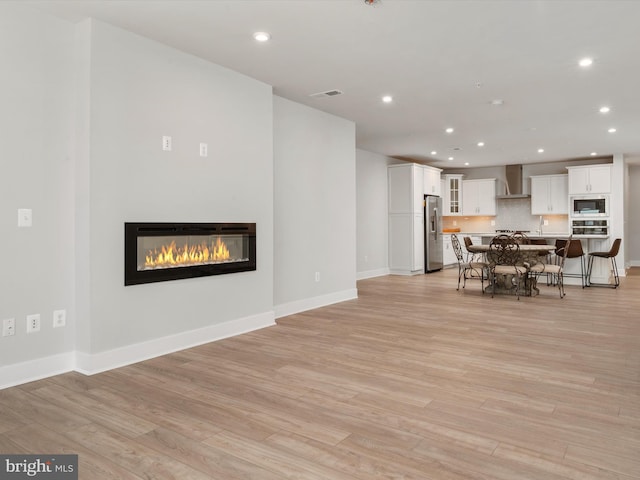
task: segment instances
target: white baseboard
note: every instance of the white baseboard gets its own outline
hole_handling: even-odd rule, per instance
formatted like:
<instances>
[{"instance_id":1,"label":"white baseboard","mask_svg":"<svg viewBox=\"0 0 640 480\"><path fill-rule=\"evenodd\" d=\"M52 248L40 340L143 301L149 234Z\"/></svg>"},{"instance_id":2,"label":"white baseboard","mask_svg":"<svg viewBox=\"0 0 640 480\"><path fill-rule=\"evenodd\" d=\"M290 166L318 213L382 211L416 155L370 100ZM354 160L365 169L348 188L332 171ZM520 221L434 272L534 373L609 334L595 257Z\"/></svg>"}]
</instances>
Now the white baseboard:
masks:
<instances>
[{"instance_id":1,"label":"white baseboard","mask_svg":"<svg viewBox=\"0 0 640 480\"><path fill-rule=\"evenodd\" d=\"M69 372L74 369L75 359L75 355L73 351L67 353L59 354L0 367L0 390L14 386Z\"/></svg>"},{"instance_id":2,"label":"white baseboard","mask_svg":"<svg viewBox=\"0 0 640 480\"><path fill-rule=\"evenodd\" d=\"M275 314L276 318L279 318L301 312L357 298L357 290L355 288L338 292L283 304L277 305L275 307Z\"/></svg>"},{"instance_id":3,"label":"white baseboard","mask_svg":"<svg viewBox=\"0 0 640 480\"><path fill-rule=\"evenodd\" d=\"M90 375L139 362L189 348L267 327L275 325L274 311L267 312L206 327L119 348L95 354L88 354L81 352L76 352L75 370L86 375Z\"/></svg>"},{"instance_id":4,"label":"white baseboard","mask_svg":"<svg viewBox=\"0 0 640 480\"><path fill-rule=\"evenodd\" d=\"M359 272L356 273L356 280L360 280L377 277L389 275L391 273L389 268L381 268L377 269Z\"/></svg>"},{"instance_id":5,"label":"white baseboard","mask_svg":"<svg viewBox=\"0 0 640 480\"><path fill-rule=\"evenodd\" d=\"M628 262L628 266L631 267L639 267L640 265L640 260L632 260Z\"/></svg>"},{"instance_id":6,"label":"white baseboard","mask_svg":"<svg viewBox=\"0 0 640 480\"><path fill-rule=\"evenodd\" d=\"M177 334L94 354L89 354L77 351L42 358L3 367L0 367L0 390L6 388L65 373L75 370L86 375L90 375L139 362L145 360L248 332L275 325L275 318L273 310L263 313Z\"/></svg>"}]
</instances>

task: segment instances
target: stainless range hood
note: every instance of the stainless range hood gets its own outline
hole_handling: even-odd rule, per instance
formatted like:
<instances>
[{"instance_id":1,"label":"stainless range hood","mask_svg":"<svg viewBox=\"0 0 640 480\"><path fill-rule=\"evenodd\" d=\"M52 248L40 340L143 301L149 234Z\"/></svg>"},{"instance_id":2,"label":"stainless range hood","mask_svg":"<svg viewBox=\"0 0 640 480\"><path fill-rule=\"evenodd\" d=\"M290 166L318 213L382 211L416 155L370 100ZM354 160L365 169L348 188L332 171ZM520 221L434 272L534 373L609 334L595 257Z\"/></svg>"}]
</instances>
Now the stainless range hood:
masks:
<instances>
[{"instance_id":1,"label":"stainless range hood","mask_svg":"<svg viewBox=\"0 0 640 480\"><path fill-rule=\"evenodd\" d=\"M505 167L506 187L506 194L502 195L496 195L496 199L517 199L530 198L530 194L523 194L523 182L522 165L518 164L519 165L508 165Z\"/></svg>"}]
</instances>

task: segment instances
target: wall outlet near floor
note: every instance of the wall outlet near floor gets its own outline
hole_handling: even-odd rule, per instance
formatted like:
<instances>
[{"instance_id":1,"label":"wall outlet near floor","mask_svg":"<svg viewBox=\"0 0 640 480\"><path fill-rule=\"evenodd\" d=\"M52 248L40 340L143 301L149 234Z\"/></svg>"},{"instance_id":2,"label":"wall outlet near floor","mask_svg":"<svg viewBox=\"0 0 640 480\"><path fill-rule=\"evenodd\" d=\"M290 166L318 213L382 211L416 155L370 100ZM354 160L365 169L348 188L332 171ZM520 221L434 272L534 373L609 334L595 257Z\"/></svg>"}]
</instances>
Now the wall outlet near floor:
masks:
<instances>
[{"instance_id":1,"label":"wall outlet near floor","mask_svg":"<svg viewBox=\"0 0 640 480\"><path fill-rule=\"evenodd\" d=\"M15 334L15 320L14 318L10 318L8 319L4 319L2 323L2 335L3 337L16 335Z\"/></svg>"},{"instance_id":2,"label":"wall outlet near floor","mask_svg":"<svg viewBox=\"0 0 640 480\"><path fill-rule=\"evenodd\" d=\"M26 329L27 333L34 333L40 331L40 314L31 314L26 317Z\"/></svg>"},{"instance_id":3,"label":"wall outlet near floor","mask_svg":"<svg viewBox=\"0 0 640 480\"><path fill-rule=\"evenodd\" d=\"M53 313L53 327L55 328L64 327L66 324L66 310L55 310Z\"/></svg>"}]
</instances>

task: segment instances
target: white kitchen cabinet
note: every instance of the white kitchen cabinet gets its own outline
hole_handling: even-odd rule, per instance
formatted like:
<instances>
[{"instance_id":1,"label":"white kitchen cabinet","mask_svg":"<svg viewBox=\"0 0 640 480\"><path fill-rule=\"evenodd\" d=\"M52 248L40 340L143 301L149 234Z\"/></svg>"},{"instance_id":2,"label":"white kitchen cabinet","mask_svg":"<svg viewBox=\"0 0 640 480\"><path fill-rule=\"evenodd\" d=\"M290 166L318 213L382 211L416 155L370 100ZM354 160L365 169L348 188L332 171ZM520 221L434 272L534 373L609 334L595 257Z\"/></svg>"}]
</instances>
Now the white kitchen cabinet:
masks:
<instances>
[{"instance_id":1,"label":"white kitchen cabinet","mask_svg":"<svg viewBox=\"0 0 640 480\"><path fill-rule=\"evenodd\" d=\"M423 166L424 180L424 194L428 195L432 195L441 196L441 182L440 178L441 174L441 169L433 167L427 166Z\"/></svg>"},{"instance_id":2,"label":"white kitchen cabinet","mask_svg":"<svg viewBox=\"0 0 640 480\"><path fill-rule=\"evenodd\" d=\"M594 165L571 167L567 167L568 173L568 186L569 194L599 194L610 193L611 189L611 164Z\"/></svg>"},{"instance_id":3,"label":"white kitchen cabinet","mask_svg":"<svg viewBox=\"0 0 640 480\"><path fill-rule=\"evenodd\" d=\"M451 235L444 234L442 238L443 238L443 265L446 266L457 264L457 258L451 242ZM457 238L462 241L460 237Z\"/></svg>"},{"instance_id":4,"label":"white kitchen cabinet","mask_svg":"<svg viewBox=\"0 0 640 480\"><path fill-rule=\"evenodd\" d=\"M388 166L388 202L389 224L389 265L391 273L400 274L412 274L424 272L424 167L414 163Z\"/></svg>"},{"instance_id":5,"label":"white kitchen cabinet","mask_svg":"<svg viewBox=\"0 0 640 480\"><path fill-rule=\"evenodd\" d=\"M455 174L448 174L443 176L444 178L443 203L443 215L454 216L462 215L462 181L463 175Z\"/></svg>"},{"instance_id":6,"label":"white kitchen cabinet","mask_svg":"<svg viewBox=\"0 0 640 480\"><path fill-rule=\"evenodd\" d=\"M495 199L496 191L496 178L490 179L462 180L462 213L466 216L496 216L496 203Z\"/></svg>"},{"instance_id":7,"label":"white kitchen cabinet","mask_svg":"<svg viewBox=\"0 0 640 480\"><path fill-rule=\"evenodd\" d=\"M564 215L568 214L568 175L543 175L541 176L531 176L531 215Z\"/></svg>"}]
</instances>

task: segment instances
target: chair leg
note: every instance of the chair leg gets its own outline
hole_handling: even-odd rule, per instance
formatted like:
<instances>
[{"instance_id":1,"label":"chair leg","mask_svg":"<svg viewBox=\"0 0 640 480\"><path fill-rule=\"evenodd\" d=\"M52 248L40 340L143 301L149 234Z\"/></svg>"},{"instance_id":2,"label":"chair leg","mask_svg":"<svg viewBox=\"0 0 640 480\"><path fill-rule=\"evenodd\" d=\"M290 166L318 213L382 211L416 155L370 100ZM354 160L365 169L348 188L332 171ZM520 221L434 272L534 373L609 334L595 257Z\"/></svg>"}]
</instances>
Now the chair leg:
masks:
<instances>
[{"instance_id":1,"label":"chair leg","mask_svg":"<svg viewBox=\"0 0 640 480\"><path fill-rule=\"evenodd\" d=\"M617 267L617 263L615 257L611 257L612 264L612 268L614 273L614 282L615 286L614 288L618 287L620 283L619 280L619 276Z\"/></svg>"},{"instance_id":2,"label":"chair leg","mask_svg":"<svg viewBox=\"0 0 640 480\"><path fill-rule=\"evenodd\" d=\"M587 286L615 288L619 287L619 274L615 257L609 257L611 265L611 270L614 276L614 284L606 283L595 283L591 282L591 277L595 256L590 255L587 272ZM605 258L604 256L600 258Z\"/></svg>"},{"instance_id":3,"label":"chair leg","mask_svg":"<svg viewBox=\"0 0 640 480\"><path fill-rule=\"evenodd\" d=\"M563 276L562 272L559 272L557 275L557 281L559 289L560 297L561 298L563 298L566 294L564 288L563 280Z\"/></svg>"}]
</instances>

